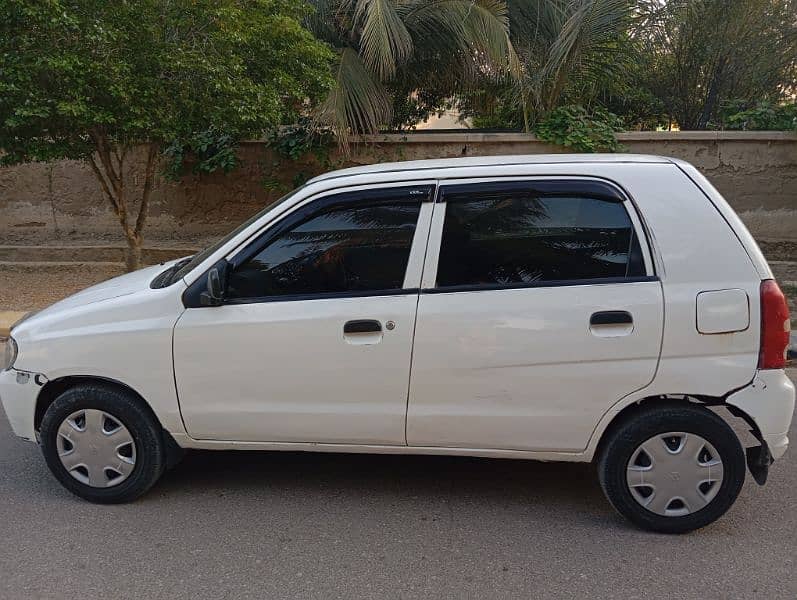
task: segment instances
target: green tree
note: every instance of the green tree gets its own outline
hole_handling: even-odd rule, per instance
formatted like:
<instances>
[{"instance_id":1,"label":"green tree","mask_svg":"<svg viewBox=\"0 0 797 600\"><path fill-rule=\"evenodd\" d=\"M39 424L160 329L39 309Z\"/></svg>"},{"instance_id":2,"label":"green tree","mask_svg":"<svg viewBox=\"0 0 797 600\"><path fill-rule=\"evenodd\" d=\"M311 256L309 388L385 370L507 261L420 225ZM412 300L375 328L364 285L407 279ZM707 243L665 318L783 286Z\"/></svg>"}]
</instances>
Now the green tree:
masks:
<instances>
[{"instance_id":1,"label":"green tree","mask_svg":"<svg viewBox=\"0 0 797 600\"><path fill-rule=\"evenodd\" d=\"M620 79L628 66L631 55L627 51L627 32L632 14L632 3L628 0L512 0L513 41L524 64L525 88L530 93L533 105L541 115L545 116L560 105L588 101Z\"/></svg>"},{"instance_id":2,"label":"green tree","mask_svg":"<svg viewBox=\"0 0 797 600\"><path fill-rule=\"evenodd\" d=\"M482 84L470 92L460 96L460 103L465 116L474 116L476 123L487 126L532 129L535 122L546 117L559 106L566 105L590 105L611 94L625 93L626 74L634 62L633 44L628 33L633 17L631 0L508 0L511 42L521 64L520 77L507 77L505 72L483 72Z\"/></svg>"},{"instance_id":3,"label":"green tree","mask_svg":"<svg viewBox=\"0 0 797 600\"><path fill-rule=\"evenodd\" d=\"M337 49L338 57L333 90L319 108L319 121L332 127L344 143L349 133L374 132L392 122L394 106L398 107L402 116L426 105L421 102L406 104L403 100L418 90L430 90L435 97L443 98L441 91L453 91L476 79L477 74L487 71L513 70L517 74L519 67L510 42L507 10L505 0L311 0L317 10L307 20L311 31Z\"/></svg>"},{"instance_id":4,"label":"green tree","mask_svg":"<svg viewBox=\"0 0 797 600\"><path fill-rule=\"evenodd\" d=\"M174 176L180 173L183 160L190 155L196 171L230 170L235 164L235 142L253 136L307 111L307 104L325 95L331 84L331 51L300 24L307 15L307 6L291 0L0 0L0 143L3 164L70 158L88 162L120 223L128 245L127 268L138 268L149 202L160 158ZM140 186L131 181L132 163L138 163L144 176Z\"/></svg>"},{"instance_id":5,"label":"green tree","mask_svg":"<svg viewBox=\"0 0 797 600\"><path fill-rule=\"evenodd\" d=\"M640 0L638 8L641 24L635 36L644 48L645 77L640 83L661 99L670 115L682 129L707 129L717 117L719 110L730 101L738 101L750 107L761 101L776 103L794 93L797 75L797 0Z\"/></svg>"},{"instance_id":6,"label":"green tree","mask_svg":"<svg viewBox=\"0 0 797 600\"><path fill-rule=\"evenodd\" d=\"M732 102L724 105L720 112L719 123L722 128L733 130L767 130L782 131L797 130L797 103L772 104L766 101L762 101L749 108L741 109L740 102Z\"/></svg>"}]
</instances>

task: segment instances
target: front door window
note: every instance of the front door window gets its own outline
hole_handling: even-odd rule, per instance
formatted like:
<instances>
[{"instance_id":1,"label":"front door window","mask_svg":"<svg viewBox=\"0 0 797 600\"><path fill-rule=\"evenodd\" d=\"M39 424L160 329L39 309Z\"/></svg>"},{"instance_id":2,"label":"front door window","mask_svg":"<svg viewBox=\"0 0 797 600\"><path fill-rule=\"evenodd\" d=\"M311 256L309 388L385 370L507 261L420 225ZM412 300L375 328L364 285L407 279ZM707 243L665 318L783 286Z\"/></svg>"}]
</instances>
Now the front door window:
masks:
<instances>
[{"instance_id":1,"label":"front door window","mask_svg":"<svg viewBox=\"0 0 797 600\"><path fill-rule=\"evenodd\" d=\"M307 297L396 291L402 288L421 204L421 197L431 194L430 188L396 188L346 193L322 200L290 217L289 221L268 232L233 270L228 283L227 300L242 301L293 296Z\"/></svg>"}]
</instances>

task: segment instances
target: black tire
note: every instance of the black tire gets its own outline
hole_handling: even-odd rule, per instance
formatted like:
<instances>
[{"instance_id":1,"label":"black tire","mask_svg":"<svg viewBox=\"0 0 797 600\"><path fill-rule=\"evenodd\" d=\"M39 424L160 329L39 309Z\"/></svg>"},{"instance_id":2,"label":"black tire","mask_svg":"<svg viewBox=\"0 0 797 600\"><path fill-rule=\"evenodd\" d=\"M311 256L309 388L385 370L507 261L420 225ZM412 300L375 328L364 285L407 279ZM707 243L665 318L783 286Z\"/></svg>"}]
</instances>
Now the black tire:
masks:
<instances>
[{"instance_id":1,"label":"black tire","mask_svg":"<svg viewBox=\"0 0 797 600\"><path fill-rule=\"evenodd\" d=\"M156 482L164 471L166 464L166 452L161 428L149 410L137 396L116 387L98 383L80 385L64 392L49 406L43 417L40 429L42 451L49 469L65 488L74 494L90 502L108 504L129 502L147 492ZM136 446L136 460L132 471L124 481L111 487L93 487L78 480L69 473L59 459L57 442L58 430L65 419L75 412L83 409L97 409L106 412L125 426L130 433Z\"/></svg>"},{"instance_id":2,"label":"black tire","mask_svg":"<svg viewBox=\"0 0 797 600\"><path fill-rule=\"evenodd\" d=\"M715 521L729 509L736 499L744 483L746 466L744 451L734 431L722 418L707 408L693 404L673 404L646 410L630 418L609 434L598 460L598 475L601 486L608 500L619 513L641 528L663 533L683 533L698 529ZM626 470L634 452L641 444L655 435L675 431L699 435L712 445L719 454L723 464L723 480L715 497L703 508L692 513L680 516L664 516L647 509L633 498L626 481Z\"/></svg>"}]
</instances>

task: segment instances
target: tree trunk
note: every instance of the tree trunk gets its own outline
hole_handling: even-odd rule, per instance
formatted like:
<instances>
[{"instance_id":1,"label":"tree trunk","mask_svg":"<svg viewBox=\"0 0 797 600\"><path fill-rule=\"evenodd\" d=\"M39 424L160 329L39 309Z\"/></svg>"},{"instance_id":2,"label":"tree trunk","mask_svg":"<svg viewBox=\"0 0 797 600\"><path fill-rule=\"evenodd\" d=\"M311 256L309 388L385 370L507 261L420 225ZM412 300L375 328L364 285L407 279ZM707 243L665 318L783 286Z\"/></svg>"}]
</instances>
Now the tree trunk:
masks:
<instances>
[{"instance_id":1,"label":"tree trunk","mask_svg":"<svg viewBox=\"0 0 797 600\"><path fill-rule=\"evenodd\" d=\"M531 132L530 127L530 122L528 106L528 100L527 95L525 90L522 90L522 104L524 127L524 133L528 134Z\"/></svg>"},{"instance_id":2,"label":"tree trunk","mask_svg":"<svg viewBox=\"0 0 797 600\"><path fill-rule=\"evenodd\" d=\"M702 130L706 129L714 113L719 93L719 89L727 60L723 55L719 60L710 83L702 111L697 124L697 129Z\"/></svg>"},{"instance_id":3,"label":"tree trunk","mask_svg":"<svg viewBox=\"0 0 797 600\"><path fill-rule=\"evenodd\" d=\"M131 272L137 270L142 267L142 254L143 238L134 236L132 237L126 235L127 247L125 253L125 259L126 271Z\"/></svg>"},{"instance_id":4,"label":"tree trunk","mask_svg":"<svg viewBox=\"0 0 797 600\"><path fill-rule=\"evenodd\" d=\"M147 155L144 178L144 184L138 205L138 212L134 222L130 217L132 211L128 204L129 193L125 186L125 158L130 148L126 145L113 145L101 129L96 129L92 133L99 164L92 155L88 161L108 200L121 225L127 244L125 262L128 273L142 267L143 231L147 217L149 201L154 181L158 146L154 143L147 144Z\"/></svg>"}]
</instances>

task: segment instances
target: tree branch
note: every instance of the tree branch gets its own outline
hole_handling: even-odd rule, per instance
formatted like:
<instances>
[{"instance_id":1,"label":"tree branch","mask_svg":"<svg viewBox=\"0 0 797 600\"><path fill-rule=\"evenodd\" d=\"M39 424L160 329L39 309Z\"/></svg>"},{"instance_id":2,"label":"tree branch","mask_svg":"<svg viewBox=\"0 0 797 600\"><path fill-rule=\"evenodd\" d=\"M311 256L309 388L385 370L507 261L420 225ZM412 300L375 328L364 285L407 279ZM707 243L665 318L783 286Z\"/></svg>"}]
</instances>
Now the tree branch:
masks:
<instances>
[{"instance_id":1,"label":"tree branch","mask_svg":"<svg viewBox=\"0 0 797 600\"><path fill-rule=\"evenodd\" d=\"M125 144L121 145L115 144L113 147L113 151L117 161L117 165L118 171L117 171L119 182L120 188L124 188L124 161L126 157L127 153L129 147Z\"/></svg>"},{"instance_id":2,"label":"tree branch","mask_svg":"<svg viewBox=\"0 0 797 600\"><path fill-rule=\"evenodd\" d=\"M97 165L93 156L89 156L88 161L105 194L109 200L116 214L119 215L119 210L117 201L110 189L105 177Z\"/></svg>"},{"instance_id":3,"label":"tree branch","mask_svg":"<svg viewBox=\"0 0 797 600\"><path fill-rule=\"evenodd\" d=\"M119 176L113 166L111 159L111 150L103 133L94 127L90 131L90 135L96 146L98 155L111 185L118 194Z\"/></svg>"},{"instance_id":4,"label":"tree branch","mask_svg":"<svg viewBox=\"0 0 797 600\"><path fill-rule=\"evenodd\" d=\"M108 190L109 196L112 200L113 207L124 231L129 237L133 233L130 229L128 219L126 201L124 197L124 192L121 181L118 174L114 170L111 161L110 148L100 138L96 138L98 147L97 153L103 166L104 173L110 183L110 187L113 188L113 194ZM101 171L94 161L92 156L91 161L95 170L95 175ZM103 177L101 180L104 188L109 189Z\"/></svg>"},{"instance_id":5,"label":"tree branch","mask_svg":"<svg viewBox=\"0 0 797 600\"><path fill-rule=\"evenodd\" d=\"M136 222L134 232L135 236L140 236L145 225L148 210L148 206L154 180L154 173L158 151L158 145L154 143L150 143L148 147L147 164L146 162L144 189L143 188L142 197Z\"/></svg>"}]
</instances>

